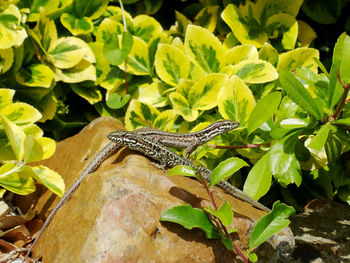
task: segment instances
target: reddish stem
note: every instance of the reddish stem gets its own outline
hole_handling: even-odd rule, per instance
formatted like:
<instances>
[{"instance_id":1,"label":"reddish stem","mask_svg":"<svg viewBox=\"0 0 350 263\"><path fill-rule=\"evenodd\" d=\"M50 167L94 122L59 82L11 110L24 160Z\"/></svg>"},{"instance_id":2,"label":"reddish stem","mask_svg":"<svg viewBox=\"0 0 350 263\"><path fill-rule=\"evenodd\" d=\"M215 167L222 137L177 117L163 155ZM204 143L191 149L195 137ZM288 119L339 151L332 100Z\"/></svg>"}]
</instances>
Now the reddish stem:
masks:
<instances>
[{"instance_id":1,"label":"reddish stem","mask_svg":"<svg viewBox=\"0 0 350 263\"><path fill-rule=\"evenodd\" d=\"M244 262L249 263L249 258L246 257L246 255L244 255L240 249L234 242L234 241L231 236L228 232L227 229L220 219L216 217L220 225L220 226L224 233L226 237L227 237L232 241L235 252L237 254L242 258ZM214 210L218 210L218 206L217 206L214 198L213 193L208 186L207 182L198 172L201 183L204 185L204 186L209 196L214 209Z\"/></svg>"},{"instance_id":2,"label":"reddish stem","mask_svg":"<svg viewBox=\"0 0 350 263\"><path fill-rule=\"evenodd\" d=\"M344 90L341 100L340 104L338 106L335 112L330 119L331 120L335 120L341 111L344 106L346 105L347 101L346 99L348 95L350 88L350 82L349 84L345 84L345 83L341 81L340 74L339 70L337 73L337 77L340 84L343 86Z\"/></svg>"},{"instance_id":3,"label":"reddish stem","mask_svg":"<svg viewBox=\"0 0 350 263\"><path fill-rule=\"evenodd\" d=\"M250 148L260 148L262 146L270 146L270 143L262 143L260 144L254 144L238 145L227 146L223 145L218 145L208 144L209 147L216 149L233 149Z\"/></svg>"}]
</instances>

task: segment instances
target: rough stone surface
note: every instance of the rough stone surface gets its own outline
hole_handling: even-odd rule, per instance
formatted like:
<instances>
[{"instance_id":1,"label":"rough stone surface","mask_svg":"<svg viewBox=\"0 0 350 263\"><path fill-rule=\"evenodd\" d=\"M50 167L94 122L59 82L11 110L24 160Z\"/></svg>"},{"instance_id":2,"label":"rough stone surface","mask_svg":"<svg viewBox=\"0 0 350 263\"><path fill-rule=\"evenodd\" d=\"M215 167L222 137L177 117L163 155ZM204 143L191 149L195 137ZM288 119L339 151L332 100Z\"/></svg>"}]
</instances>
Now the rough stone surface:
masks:
<instances>
[{"instance_id":1,"label":"rough stone surface","mask_svg":"<svg viewBox=\"0 0 350 263\"><path fill-rule=\"evenodd\" d=\"M166 177L166 172L154 167L150 160L137 153L124 149L108 159L101 165L97 171L86 178L67 205L59 211L38 243L34 250L34 258L42 256L43 262L76 262L229 262L235 262L234 256L226 250L219 240L207 240L203 232L196 229L189 231L176 224L159 221L160 214L165 210L174 206L188 203L199 208L209 205L207 194L199 182L191 179L179 176ZM123 127L117 120L110 118L100 118L91 123L80 133L57 144L57 149L55 155L41 163L60 173L63 177L68 188L79 176L82 171L95 155L99 151L109 142L106 136L109 132ZM234 227L239 230L239 234L235 236L238 247L247 248L248 238L256 220L265 213L260 211L216 188L215 199L220 206L227 199L234 209L235 216ZM50 192L41 188L32 196L40 196L35 208L43 220L59 199ZM264 250L263 258L272 258L274 253L272 248Z\"/></svg>"},{"instance_id":2,"label":"rough stone surface","mask_svg":"<svg viewBox=\"0 0 350 263\"><path fill-rule=\"evenodd\" d=\"M343 204L328 200L315 200L306 207L304 212L299 214L292 218L290 226L295 236L295 241L296 245L293 254L294 262L328 262L326 263L350 262L350 209L349 205Z\"/></svg>"}]
</instances>

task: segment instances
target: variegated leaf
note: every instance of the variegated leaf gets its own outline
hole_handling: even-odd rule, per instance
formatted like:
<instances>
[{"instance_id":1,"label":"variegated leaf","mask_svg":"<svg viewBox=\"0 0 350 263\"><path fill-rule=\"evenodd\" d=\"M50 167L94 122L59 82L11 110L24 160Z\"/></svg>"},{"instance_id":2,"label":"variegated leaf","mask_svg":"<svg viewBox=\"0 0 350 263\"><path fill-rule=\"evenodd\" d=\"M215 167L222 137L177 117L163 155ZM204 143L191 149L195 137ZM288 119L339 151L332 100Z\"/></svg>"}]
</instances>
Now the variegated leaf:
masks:
<instances>
[{"instance_id":1,"label":"variegated leaf","mask_svg":"<svg viewBox=\"0 0 350 263\"><path fill-rule=\"evenodd\" d=\"M271 37L277 37L279 33L279 32L283 32L282 43L283 48L286 49L294 49L297 38L298 32L298 24L296 20L293 16L286 14L277 14L272 16L267 20L266 29L270 34Z\"/></svg>"},{"instance_id":2,"label":"variegated leaf","mask_svg":"<svg viewBox=\"0 0 350 263\"><path fill-rule=\"evenodd\" d=\"M57 69L55 71L55 80L58 81L62 81L68 83L76 83L88 80L95 81L96 81L96 71L95 67L91 64L85 61L82 61L82 62L75 66L75 67L67 69L61 69L63 70Z\"/></svg>"},{"instance_id":3,"label":"variegated leaf","mask_svg":"<svg viewBox=\"0 0 350 263\"><path fill-rule=\"evenodd\" d=\"M218 105L220 114L226 119L228 119L239 122L241 127L245 127L250 114L255 106L255 102L254 97L251 91L247 85L240 78L236 76L232 76L221 89L218 95Z\"/></svg>"},{"instance_id":4,"label":"variegated leaf","mask_svg":"<svg viewBox=\"0 0 350 263\"><path fill-rule=\"evenodd\" d=\"M255 32L254 30L254 35L250 29L250 25L242 23L242 15L237 7L232 4L228 4L224 10L221 15L222 18L230 28L237 39L243 44L252 44L256 46L257 47L261 47L263 43L267 42L267 34L263 32Z\"/></svg>"},{"instance_id":5,"label":"variegated leaf","mask_svg":"<svg viewBox=\"0 0 350 263\"><path fill-rule=\"evenodd\" d=\"M190 62L184 51L174 46L167 44L159 44L155 57L155 66L158 76L165 82L170 85L177 86L175 85L179 84L180 79L184 79L188 78L190 71Z\"/></svg>"},{"instance_id":6,"label":"variegated leaf","mask_svg":"<svg viewBox=\"0 0 350 263\"><path fill-rule=\"evenodd\" d=\"M12 103L13 97L15 93L15 90L9 89L0 89L0 113L2 108L3 109L6 106Z\"/></svg>"},{"instance_id":7,"label":"variegated leaf","mask_svg":"<svg viewBox=\"0 0 350 263\"><path fill-rule=\"evenodd\" d=\"M181 93L177 92L174 92L169 95L169 98L173 106L173 110L178 114L182 116L185 120L191 122L197 119L198 117L198 110L192 109L188 101Z\"/></svg>"},{"instance_id":8,"label":"variegated leaf","mask_svg":"<svg viewBox=\"0 0 350 263\"><path fill-rule=\"evenodd\" d=\"M136 100L131 100L125 116L125 126L127 130L134 130L138 128L145 127L154 127L155 121L158 116L159 116L160 112L160 111L152 106L145 103L140 102Z\"/></svg>"},{"instance_id":9,"label":"variegated leaf","mask_svg":"<svg viewBox=\"0 0 350 263\"><path fill-rule=\"evenodd\" d=\"M63 26L75 36L78 35L87 34L93 31L94 26L90 18L86 17L76 17L68 13L63 13L60 18L60 20Z\"/></svg>"},{"instance_id":10,"label":"variegated leaf","mask_svg":"<svg viewBox=\"0 0 350 263\"><path fill-rule=\"evenodd\" d=\"M28 67L21 70L16 74L16 80L21 84L25 86L49 88L54 77L54 74L51 69L47 66L43 64L33 64Z\"/></svg>"},{"instance_id":11,"label":"variegated leaf","mask_svg":"<svg viewBox=\"0 0 350 263\"><path fill-rule=\"evenodd\" d=\"M7 48L9 49L0 49L0 74L2 74L9 70L11 67L13 63L14 59L14 54L12 48Z\"/></svg>"},{"instance_id":12,"label":"variegated leaf","mask_svg":"<svg viewBox=\"0 0 350 263\"><path fill-rule=\"evenodd\" d=\"M22 19L21 14L17 7L11 3L7 8L5 8L6 4L1 10L0 15L0 49L7 49L13 46L20 46L23 42L26 37L27 39L27 33L24 27L21 26L20 23Z\"/></svg>"},{"instance_id":13,"label":"variegated leaf","mask_svg":"<svg viewBox=\"0 0 350 263\"><path fill-rule=\"evenodd\" d=\"M213 108L217 106L217 97L220 90L225 84L227 77L225 74L217 73L212 73L214 74L209 74L200 80L196 81L190 89L188 95L188 99L190 103L192 109L201 110L208 110Z\"/></svg>"},{"instance_id":14,"label":"variegated leaf","mask_svg":"<svg viewBox=\"0 0 350 263\"><path fill-rule=\"evenodd\" d=\"M83 60L85 60L91 63L95 63L95 58L93 53L87 43L80 39L75 37L63 37L53 42L48 51L48 60L54 65L58 68L65 69L74 67L78 64Z\"/></svg>"},{"instance_id":15,"label":"variegated leaf","mask_svg":"<svg viewBox=\"0 0 350 263\"><path fill-rule=\"evenodd\" d=\"M39 120L42 116L40 112L32 106L26 103L20 102L16 102L14 103L8 104L8 105L1 109L0 113L9 119L9 121L13 122L18 125L21 126L26 126Z\"/></svg>"},{"instance_id":16,"label":"variegated leaf","mask_svg":"<svg viewBox=\"0 0 350 263\"><path fill-rule=\"evenodd\" d=\"M149 42L151 38L155 37L163 31L163 29L159 22L152 17L147 15L139 15L133 18L133 20L134 25L132 33L136 36L137 36L147 42Z\"/></svg>"},{"instance_id":17,"label":"variegated leaf","mask_svg":"<svg viewBox=\"0 0 350 263\"><path fill-rule=\"evenodd\" d=\"M208 5L203 8L203 9L199 11L195 18L195 24L207 29L208 31L213 32L214 32L217 23L218 13L219 6L215 5Z\"/></svg>"},{"instance_id":18,"label":"variegated leaf","mask_svg":"<svg viewBox=\"0 0 350 263\"><path fill-rule=\"evenodd\" d=\"M149 75L150 73L149 55L148 50L148 46L146 42L140 38L134 36L133 39L133 46L127 58L127 61L128 73L136 75ZM118 67L123 70L124 70L124 65L122 64ZM121 37L120 40L121 42Z\"/></svg>"},{"instance_id":19,"label":"variegated leaf","mask_svg":"<svg viewBox=\"0 0 350 263\"><path fill-rule=\"evenodd\" d=\"M248 44L244 45L240 45L228 50L225 54L225 63L226 65L237 64L242 61L246 61L247 60L251 61L258 60L258 53L257 49L254 45Z\"/></svg>"},{"instance_id":20,"label":"variegated leaf","mask_svg":"<svg viewBox=\"0 0 350 263\"><path fill-rule=\"evenodd\" d=\"M165 84L156 79L152 84L147 83L139 86L139 95L137 100L151 105L154 107L163 107L167 105L167 97L163 96L162 95L162 83L163 85Z\"/></svg>"},{"instance_id":21,"label":"variegated leaf","mask_svg":"<svg viewBox=\"0 0 350 263\"><path fill-rule=\"evenodd\" d=\"M303 67L307 68L316 73L317 73L317 70L318 66L314 59L314 58L319 59L319 52L317 49L309 48L299 48L280 54L279 58L279 62L277 68L278 71L284 70L291 71L295 70L296 68Z\"/></svg>"},{"instance_id":22,"label":"variegated leaf","mask_svg":"<svg viewBox=\"0 0 350 263\"><path fill-rule=\"evenodd\" d=\"M210 73L214 73L219 72L221 68L224 64L224 50L222 45L220 41L209 31L201 27L193 25L189 25L186 32L185 39L185 49L187 55L194 64L202 68L205 72Z\"/></svg>"},{"instance_id":23,"label":"variegated leaf","mask_svg":"<svg viewBox=\"0 0 350 263\"><path fill-rule=\"evenodd\" d=\"M276 69L268 62L261 60L257 60L255 61L243 61L233 67L232 72L232 74L234 74L238 76L243 80L248 83L263 83L267 82L272 81L278 78L278 74Z\"/></svg>"}]
</instances>

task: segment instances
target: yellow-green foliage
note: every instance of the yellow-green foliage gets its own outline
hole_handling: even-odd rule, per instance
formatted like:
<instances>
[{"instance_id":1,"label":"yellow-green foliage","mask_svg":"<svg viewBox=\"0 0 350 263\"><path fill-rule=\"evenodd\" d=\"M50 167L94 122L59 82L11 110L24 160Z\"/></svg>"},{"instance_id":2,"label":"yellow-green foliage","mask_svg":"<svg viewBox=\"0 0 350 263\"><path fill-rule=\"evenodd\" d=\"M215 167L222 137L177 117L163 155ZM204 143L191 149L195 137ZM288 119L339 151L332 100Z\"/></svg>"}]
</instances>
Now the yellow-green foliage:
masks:
<instances>
[{"instance_id":1,"label":"yellow-green foliage","mask_svg":"<svg viewBox=\"0 0 350 263\"><path fill-rule=\"evenodd\" d=\"M2 164L0 167L0 185L4 188L15 193L23 195L31 193L35 190L34 180L44 185L61 197L64 191L64 184L62 178L54 171L42 165L36 166L29 166L26 164L49 158L55 152L55 141L49 138L43 136L43 132L35 123L42 117L39 111L28 104L19 102L12 102L15 91L8 89L0 89L0 160Z\"/></svg>"}]
</instances>

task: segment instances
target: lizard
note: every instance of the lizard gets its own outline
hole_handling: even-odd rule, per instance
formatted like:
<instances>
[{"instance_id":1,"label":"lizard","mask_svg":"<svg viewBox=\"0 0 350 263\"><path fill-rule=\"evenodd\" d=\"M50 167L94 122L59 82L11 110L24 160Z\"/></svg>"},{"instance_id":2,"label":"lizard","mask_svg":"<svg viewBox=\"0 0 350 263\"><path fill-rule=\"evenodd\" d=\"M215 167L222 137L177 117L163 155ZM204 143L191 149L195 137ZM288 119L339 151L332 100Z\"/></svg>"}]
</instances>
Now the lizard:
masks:
<instances>
[{"instance_id":1,"label":"lizard","mask_svg":"<svg viewBox=\"0 0 350 263\"><path fill-rule=\"evenodd\" d=\"M200 131L189 133L179 133L169 132L147 127L144 127L128 133L136 134L141 137L145 137L159 144L177 149L185 148L185 156L189 156L197 147L209 141L215 137L230 130L236 129L239 125L239 123L228 120L221 120L213 123ZM28 249L26 254L22 262L24 262L31 252L34 246L49 225L56 213L69 201L73 194L78 188L87 175L91 174L98 168L101 163L118 150L123 146L111 140L92 160L86 167L79 177L65 193L61 199L51 211L46 219L44 224L31 245Z\"/></svg>"},{"instance_id":2,"label":"lizard","mask_svg":"<svg viewBox=\"0 0 350 263\"><path fill-rule=\"evenodd\" d=\"M184 158L172 151L168 148L163 145L153 141L145 137L140 136L139 134L122 130L118 130L107 135L109 139L117 144L139 152L159 162L163 166L167 168L171 168L177 165L184 165L192 167L193 169L197 169L191 161ZM250 204L255 207L262 210L267 212L271 212L271 210L253 199L248 195L225 180L222 180L216 185L220 188L235 197ZM205 167L199 164L198 169L200 174L206 181L210 182L211 171Z\"/></svg>"}]
</instances>

